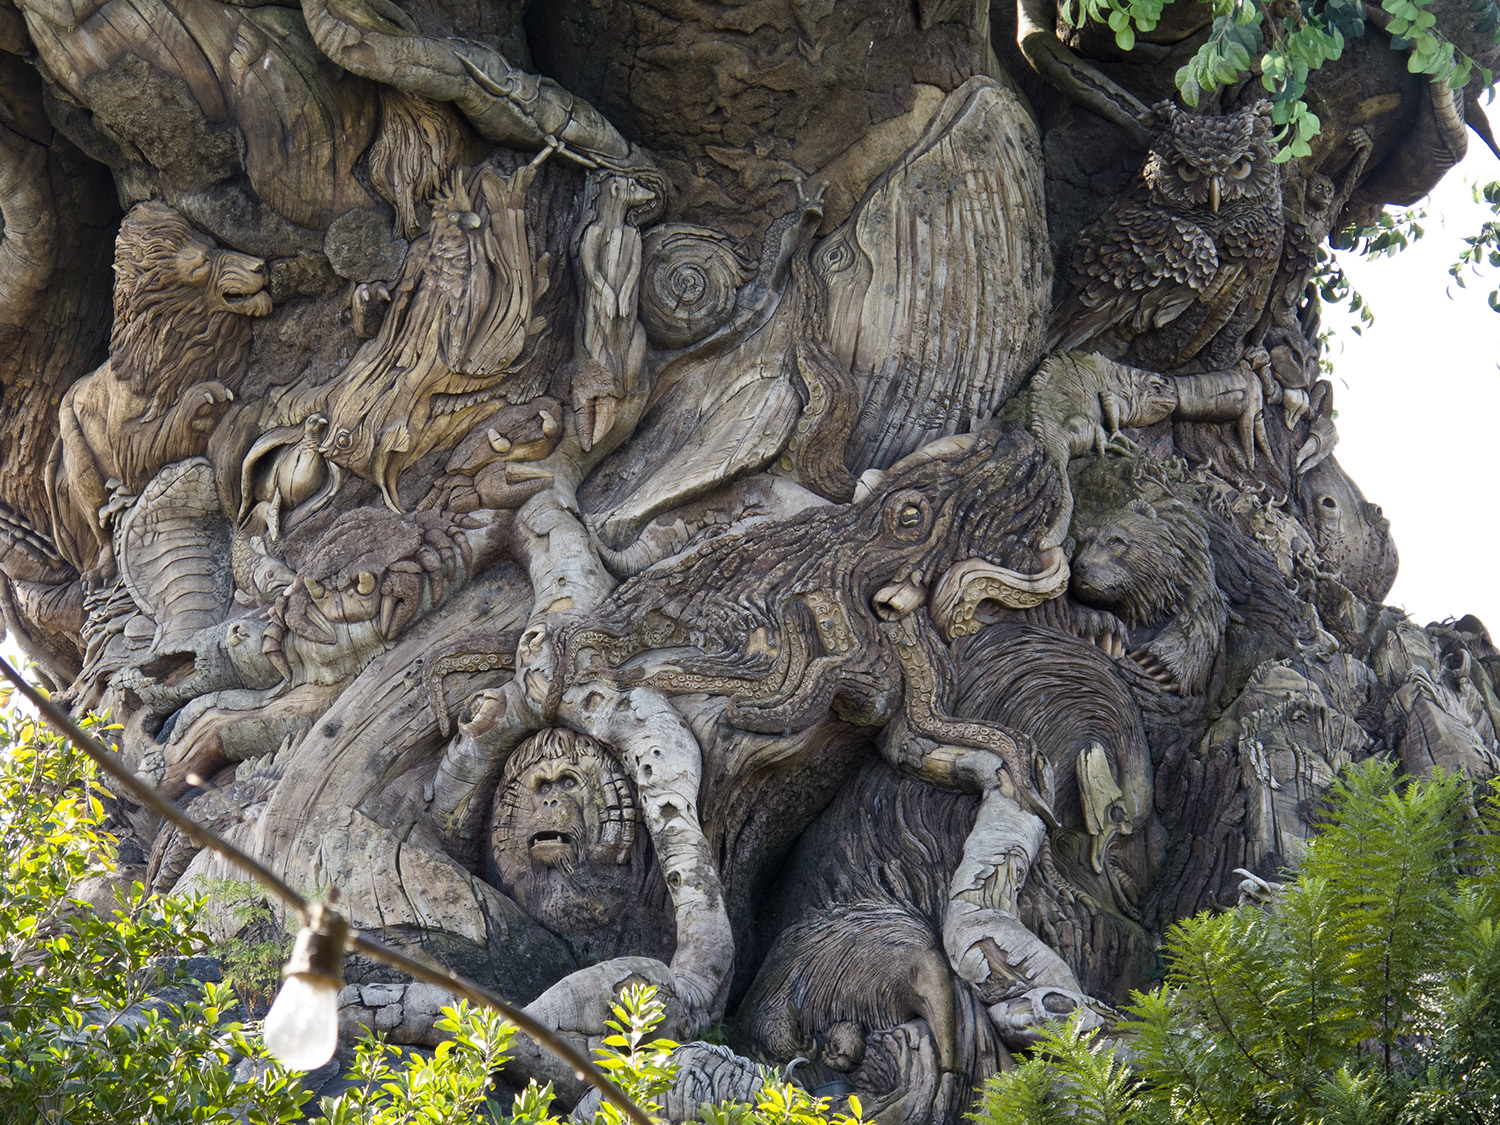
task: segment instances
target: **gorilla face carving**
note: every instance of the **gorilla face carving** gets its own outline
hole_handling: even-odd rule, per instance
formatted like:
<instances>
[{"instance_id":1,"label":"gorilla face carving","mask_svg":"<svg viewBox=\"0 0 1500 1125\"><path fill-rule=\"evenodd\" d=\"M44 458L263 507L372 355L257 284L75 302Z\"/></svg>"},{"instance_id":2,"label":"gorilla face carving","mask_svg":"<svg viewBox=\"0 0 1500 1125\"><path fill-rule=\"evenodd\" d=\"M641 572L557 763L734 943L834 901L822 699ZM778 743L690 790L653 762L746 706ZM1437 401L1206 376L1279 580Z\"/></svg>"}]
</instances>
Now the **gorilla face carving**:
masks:
<instances>
[{"instance_id":1,"label":"gorilla face carving","mask_svg":"<svg viewBox=\"0 0 1500 1125\"><path fill-rule=\"evenodd\" d=\"M549 868L570 875L581 861L604 865L625 863L628 858L628 846L620 846L618 830L610 833L617 841L606 840L601 822L630 810L600 808L600 785L569 758L538 761L517 775L506 793L511 833L507 847L497 853L497 865L503 853L508 867L513 859L524 858L528 872L537 873ZM635 829L633 821L625 824L625 845Z\"/></svg>"},{"instance_id":2,"label":"gorilla face carving","mask_svg":"<svg viewBox=\"0 0 1500 1125\"><path fill-rule=\"evenodd\" d=\"M590 737L565 729L544 730L520 745L510 758L495 797L489 840L492 874L502 889L542 923L562 935L584 935L622 922L639 892L647 858L637 854L637 841L644 847L634 795L619 765Z\"/></svg>"}]
</instances>

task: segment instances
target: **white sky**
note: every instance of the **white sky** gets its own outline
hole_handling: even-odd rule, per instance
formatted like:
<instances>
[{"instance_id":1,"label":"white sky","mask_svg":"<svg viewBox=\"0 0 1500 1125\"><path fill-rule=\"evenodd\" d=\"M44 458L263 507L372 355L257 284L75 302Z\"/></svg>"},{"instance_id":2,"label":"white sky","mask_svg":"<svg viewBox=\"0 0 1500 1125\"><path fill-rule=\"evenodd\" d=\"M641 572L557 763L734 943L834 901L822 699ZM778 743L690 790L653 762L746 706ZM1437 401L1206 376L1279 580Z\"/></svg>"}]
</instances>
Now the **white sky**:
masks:
<instances>
[{"instance_id":1,"label":"white sky","mask_svg":"<svg viewBox=\"0 0 1500 1125\"><path fill-rule=\"evenodd\" d=\"M1341 256L1345 271L1376 316L1360 337L1347 330L1347 308L1324 309L1324 325L1338 330L1329 347L1340 441L1334 453L1365 494L1390 517L1401 566L1388 603L1404 607L1419 624L1472 612L1500 639L1500 526L1495 505L1500 477L1500 315L1487 306L1486 295L1500 283L1500 271L1488 267L1459 289L1446 272L1462 247L1462 236L1476 233L1490 209L1473 201L1470 185L1500 179L1500 161L1471 133L1469 155L1424 203L1426 236L1395 256L1371 260L1347 252Z\"/></svg>"}]
</instances>

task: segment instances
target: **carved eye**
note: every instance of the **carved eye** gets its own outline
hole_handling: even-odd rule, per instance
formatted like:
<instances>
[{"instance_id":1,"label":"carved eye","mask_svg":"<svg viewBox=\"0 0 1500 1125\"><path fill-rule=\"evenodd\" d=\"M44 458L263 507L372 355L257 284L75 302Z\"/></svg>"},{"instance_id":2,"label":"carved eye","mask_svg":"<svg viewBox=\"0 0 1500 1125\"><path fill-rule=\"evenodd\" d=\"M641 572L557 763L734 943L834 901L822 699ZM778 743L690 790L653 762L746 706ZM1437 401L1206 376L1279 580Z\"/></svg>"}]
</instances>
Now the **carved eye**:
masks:
<instances>
[{"instance_id":1,"label":"carved eye","mask_svg":"<svg viewBox=\"0 0 1500 1125\"><path fill-rule=\"evenodd\" d=\"M341 427L337 432L334 439L334 444L337 449L344 451L351 449L354 443L354 435L349 429Z\"/></svg>"},{"instance_id":2,"label":"carved eye","mask_svg":"<svg viewBox=\"0 0 1500 1125\"><path fill-rule=\"evenodd\" d=\"M209 250L200 243L195 242L183 251L180 260L186 276L193 281L201 281L207 278L212 268L212 256Z\"/></svg>"},{"instance_id":3,"label":"carved eye","mask_svg":"<svg viewBox=\"0 0 1500 1125\"><path fill-rule=\"evenodd\" d=\"M854 250L845 237L833 237L818 251L818 262L825 273L836 273L847 269L854 264Z\"/></svg>"},{"instance_id":4,"label":"carved eye","mask_svg":"<svg viewBox=\"0 0 1500 1125\"><path fill-rule=\"evenodd\" d=\"M1109 812L1110 819L1117 824L1123 823L1126 818L1125 810L1120 805L1111 805Z\"/></svg>"},{"instance_id":5,"label":"carved eye","mask_svg":"<svg viewBox=\"0 0 1500 1125\"><path fill-rule=\"evenodd\" d=\"M1230 175L1237 180L1243 180L1247 178L1253 169L1253 162L1248 158L1242 158L1230 167Z\"/></svg>"},{"instance_id":6,"label":"carved eye","mask_svg":"<svg viewBox=\"0 0 1500 1125\"><path fill-rule=\"evenodd\" d=\"M559 782L560 786L566 790L572 791L578 787L579 781L575 776L569 774L563 776Z\"/></svg>"},{"instance_id":7,"label":"carved eye","mask_svg":"<svg viewBox=\"0 0 1500 1125\"><path fill-rule=\"evenodd\" d=\"M913 490L905 490L888 499L884 511L884 520L887 532L896 539L909 542L922 538L928 531L931 518L930 506L925 496Z\"/></svg>"},{"instance_id":8,"label":"carved eye","mask_svg":"<svg viewBox=\"0 0 1500 1125\"><path fill-rule=\"evenodd\" d=\"M1190 184L1195 182L1200 178L1201 174L1198 169L1189 165L1179 165L1176 170L1183 181Z\"/></svg>"}]
</instances>

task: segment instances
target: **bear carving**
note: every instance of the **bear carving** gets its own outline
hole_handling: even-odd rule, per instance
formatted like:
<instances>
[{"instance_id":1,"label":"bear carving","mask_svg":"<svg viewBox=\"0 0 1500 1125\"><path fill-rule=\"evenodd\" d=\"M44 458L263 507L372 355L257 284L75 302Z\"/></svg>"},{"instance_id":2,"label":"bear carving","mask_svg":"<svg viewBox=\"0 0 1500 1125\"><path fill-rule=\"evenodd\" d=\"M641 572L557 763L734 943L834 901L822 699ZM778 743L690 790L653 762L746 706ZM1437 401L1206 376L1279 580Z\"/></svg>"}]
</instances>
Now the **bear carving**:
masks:
<instances>
[{"instance_id":1,"label":"bear carving","mask_svg":"<svg viewBox=\"0 0 1500 1125\"><path fill-rule=\"evenodd\" d=\"M1174 690L1193 695L1203 691L1227 625L1228 605L1216 582L1207 529L1202 516L1180 500L1164 499L1149 504L1141 499L1075 522L1078 543L1071 566L1070 592L1080 602L1118 615L1131 631L1131 655L1150 674Z\"/></svg>"}]
</instances>

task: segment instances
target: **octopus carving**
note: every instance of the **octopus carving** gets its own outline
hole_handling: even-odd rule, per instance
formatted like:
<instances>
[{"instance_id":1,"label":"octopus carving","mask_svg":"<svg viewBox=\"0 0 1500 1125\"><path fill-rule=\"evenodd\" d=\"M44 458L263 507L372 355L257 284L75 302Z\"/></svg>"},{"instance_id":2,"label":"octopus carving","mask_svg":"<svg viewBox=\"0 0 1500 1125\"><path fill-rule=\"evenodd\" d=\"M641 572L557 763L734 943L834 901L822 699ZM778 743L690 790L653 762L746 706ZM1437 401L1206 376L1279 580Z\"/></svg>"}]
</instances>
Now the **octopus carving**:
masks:
<instances>
[{"instance_id":1,"label":"octopus carving","mask_svg":"<svg viewBox=\"0 0 1500 1125\"><path fill-rule=\"evenodd\" d=\"M720 876L695 808L705 752L670 697L702 693L718 701L733 744L719 750L738 772L754 771L764 759L816 753L828 723L838 721L883 732L878 741L890 761L930 781L983 793L982 824L970 837L973 853L954 879L943 939L957 971L978 988L1004 1036L1023 1041L1051 1012L1046 997L1073 1007L1086 1002L1066 965L1014 917L1014 899L1053 817L1047 768L1026 739L996 726L953 718L945 708L944 640L977 629L987 602L1030 606L1062 592L1068 576L1063 554L1036 544L1059 502L1057 483L1028 437L990 433L941 440L897 463L863 501L810 508L800 516L729 530L629 580L593 613L547 637L533 633L519 644L552 644L552 682L522 674L505 691L491 693L449 748L432 786L438 814L448 831L462 835L473 818L472 798L531 724L561 719L614 747L633 774L676 908L677 948L670 966L682 997L704 1014L716 1010L733 964ZM767 569L770 542L803 544Z\"/></svg>"}]
</instances>

